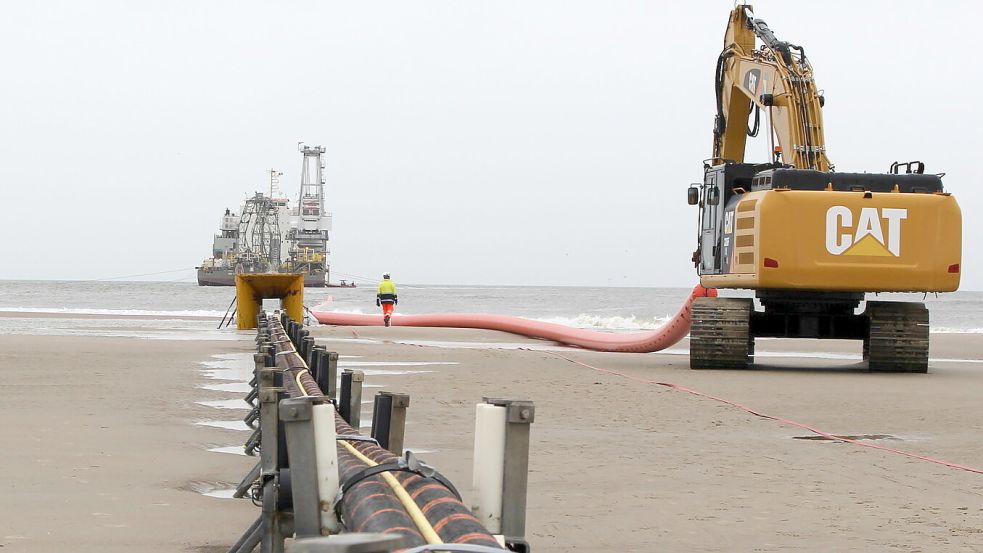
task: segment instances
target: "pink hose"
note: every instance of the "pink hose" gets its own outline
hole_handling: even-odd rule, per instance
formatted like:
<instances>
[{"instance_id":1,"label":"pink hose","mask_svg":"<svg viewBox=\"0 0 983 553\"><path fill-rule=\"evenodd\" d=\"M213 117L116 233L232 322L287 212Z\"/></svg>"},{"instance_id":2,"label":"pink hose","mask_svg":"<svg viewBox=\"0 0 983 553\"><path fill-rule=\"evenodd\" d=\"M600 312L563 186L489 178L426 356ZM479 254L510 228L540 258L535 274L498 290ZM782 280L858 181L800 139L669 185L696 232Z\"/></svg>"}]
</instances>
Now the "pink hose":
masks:
<instances>
[{"instance_id":1,"label":"pink hose","mask_svg":"<svg viewBox=\"0 0 983 553\"><path fill-rule=\"evenodd\" d=\"M476 328L502 331L531 337L551 340L564 344L599 351L611 352L644 353L657 351L673 346L688 334L691 325L690 308L696 297L716 297L717 291L697 285L674 317L658 329L646 332L612 333L573 328L562 325L503 315L454 313L443 314L397 315L391 318L392 326ZM382 315L373 315L327 312L313 312L314 316L322 324L341 326L383 326Z\"/></svg>"}]
</instances>

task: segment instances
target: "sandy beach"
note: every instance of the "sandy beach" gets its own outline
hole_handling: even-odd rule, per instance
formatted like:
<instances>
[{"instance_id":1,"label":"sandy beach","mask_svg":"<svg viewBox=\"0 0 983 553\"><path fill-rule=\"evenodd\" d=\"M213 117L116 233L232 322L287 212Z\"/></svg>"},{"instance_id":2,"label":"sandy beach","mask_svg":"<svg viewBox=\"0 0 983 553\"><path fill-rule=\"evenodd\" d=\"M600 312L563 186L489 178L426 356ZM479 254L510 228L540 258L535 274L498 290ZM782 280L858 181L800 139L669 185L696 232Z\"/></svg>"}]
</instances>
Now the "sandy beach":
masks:
<instances>
[{"instance_id":1,"label":"sandy beach","mask_svg":"<svg viewBox=\"0 0 983 553\"><path fill-rule=\"evenodd\" d=\"M215 447L242 445L247 432L196 425L198 421L242 418L247 411L206 407L195 402L241 398L244 394L201 389L206 382L200 363L218 354L252 352L252 341L185 341L59 336L0 336L0 377L3 383L0 405L6 438L0 462L0 486L5 496L0 505L0 545L3 551L42 552L225 551L258 513L250 502L204 496L201 492L232 488L255 461L244 456L206 451Z\"/></svg>"},{"instance_id":2,"label":"sandy beach","mask_svg":"<svg viewBox=\"0 0 983 553\"><path fill-rule=\"evenodd\" d=\"M535 551L983 551L983 475L889 452L819 439L807 430L750 414L733 406L655 383L673 383L829 432L979 469L983 467L983 335L934 334L929 375L871 374L858 370L859 343L760 340L755 371L690 371L684 342L661 354L606 354L576 350L496 332L450 329L316 327L311 330L320 343L341 354L340 367L366 370L365 401L380 389L410 393L406 445L449 477L467 498L470 492L474 404L486 396L534 400L537 411L533 427L527 536ZM242 393L201 388L214 382L201 369L215 355L250 354L252 333L244 332L242 341L191 341L63 336L0 336L0 371L4 384L0 410L8 433L0 473L5 498L0 509L0 545L3 551L225 551L259 512L249 501L204 496L201 491L229 489L252 466L253 458L207 450L243 443L246 432L199 425L200 421L241 419L246 411L209 407L195 402L240 398Z\"/></svg>"},{"instance_id":3,"label":"sandy beach","mask_svg":"<svg viewBox=\"0 0 983 553\"><path fill-rule=\"evenodd\" d=\"M319 341L359 362L435 362L455 364L374 368L428 371L410 375L367 375L366 383L411 394L406 446L432 452L421 455L468 491L471 475L473 404L488 396L534 400L537 411L533 429L527 537L537 551L983 551L983 475L848 444L818 440L808 431L751 415L737 408L644 381L673 382L838 435L885 436L870 442L983 469L983 336L954 334L933 336L932 358L961 360L934 362L929 375L871 374L858 370L859 342L759 341L762 364L752 371L690 371L684 341L666 354L608 354L558 348L550 351L472 347L473 342L504 342L509 347L541 348L549 344L494 332L448 329L318 327L312 331ZM795 352L855 356L857 360L783 356ZM591 369L572 361L622 373L618 375Z\"/></svg>"}]
</instances>

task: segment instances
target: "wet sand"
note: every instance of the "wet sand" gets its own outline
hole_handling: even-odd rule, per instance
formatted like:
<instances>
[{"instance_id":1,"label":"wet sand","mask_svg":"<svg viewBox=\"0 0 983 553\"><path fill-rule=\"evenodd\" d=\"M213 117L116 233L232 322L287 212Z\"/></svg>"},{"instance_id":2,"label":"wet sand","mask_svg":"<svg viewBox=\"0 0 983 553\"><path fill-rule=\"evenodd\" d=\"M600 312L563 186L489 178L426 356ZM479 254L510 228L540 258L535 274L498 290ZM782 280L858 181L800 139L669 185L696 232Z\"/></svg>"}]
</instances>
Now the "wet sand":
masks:
<instances>
[{"instance_id":1,"label":"wet sand","mask_svg":"<svg viewBox=\"0 0 983 553\"><path fill-rule=\"evenodd\" d=\"M202 376L200 363L215 354L252 351L253 341L180 341L59 336L0 336L0 410L5 436L0 463L0 545L3 552L97 552L170 551L224 552L259 512L249 501L221 499L202 495L203 490L232 488L256 461L250 457L206 451L212 447L241 445L249 435L245 432L194 425L200 420L241 419L248 411L205 407L196 401L242 398L243 394L206 390L196 387L209 382Z\"/></svg>"},{"instance_id":2,"label":"wet sand","mask_svg":"<svg viewBox=\"0 0 983 553\"><path fill-rule=\"evenodd\" d=\"M497 332L451 329L316 327L313 336L343 356L339 366L367 371L365 399L381 389L410 393L406 444L454 481L467 499L470 493L474 404L485 395L534 400L537 411L533 427L527 536L536 551L983 551L983 476L856 445L803 439L809 432L650 382L672 382L841 435L882 436L876 443L983 469L983 335L934 335L930 375L869 374L858 369L859 345L847 342L759 341L760 364L752 371L690 371L685 342L662 354L604 354L566 348ZM245 432L195 425L199 420L240 419L246 411L209 408L195 402L240 398L240 393L206 390L200 363L217 354L252 352L251 332L244 341L176 341L123 338L0 336L0 413L8 435L0 461L0 543L5 551L224 551L259 513L248 501L205 497L199 490L233 486L255 460L206 449L242 443ZM393 362L444 363L428 365L386 365ZM794 351L824 356L789 357ZM573 361L622 374L594 370Z\"/></svg>"},{"instance_id":3,"label":"wet sand","mask_svg":"<svg viewBox=\"0 0 983 553\"><path fill-rule=\"evenodd\" d=\"M541 348L549 344L494 332L447 329L317 327L312 333L331 349L369 361L457 362L453 365L398 367L427 372L405 376L367 375L366 383L410 394L406 447L435 451L420 455L448 475L467 495L470 490L474 404L485 395L536 401L533 429L527 536L536 551L983 551L983 476L856 445L796 438L812 436L808 431L764 419L724 404L639 380L676 383L840 435L888 435L872 442L983 469L983 362L934 362L929 375L865 373L859 365L860 343L761 340L758 352L775 352L750 371L690 371L685 341L671 350L676 354L607 354L578 350L458 349L453 342L505 342L514 346ZM938 335L933 337L932 358L983 359L983 335ZM787 357L792 351L852 356L857 360ZM620 376L577 365L572 360L624 374Z\"/></svg>"}]
</instances>

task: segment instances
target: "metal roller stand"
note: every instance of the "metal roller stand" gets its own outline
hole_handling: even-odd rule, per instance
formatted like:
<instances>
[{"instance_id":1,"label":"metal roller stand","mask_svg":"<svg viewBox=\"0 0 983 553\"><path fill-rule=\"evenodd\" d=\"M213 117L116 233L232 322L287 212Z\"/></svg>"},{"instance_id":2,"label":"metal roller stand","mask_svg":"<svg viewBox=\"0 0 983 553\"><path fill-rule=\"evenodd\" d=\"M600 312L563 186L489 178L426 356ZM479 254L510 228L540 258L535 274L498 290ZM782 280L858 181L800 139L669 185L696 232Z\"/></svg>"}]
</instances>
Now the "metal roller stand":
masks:
<instances>
[{"instance_id":1,"label":"metal roller stand","mask_svg":"<svg viewBox=\"0 0 983 553\"><path fill-rule=\"evenodd\" d=\"M501 523L501 531L509 550L521 553L528 553L531 549L529 544L525 539L525 525L527 501L529 447L530 437L530 425L535 421L535 407L532 401L512 400L496 398L484 398L486 403L506 407L506 425Z\"/></svg>"},{"instance_id":2,"label":"metal roller stand","mask_svg":"<svg viewBox=\"0 0 983 553\"><path fill-rule=\"evenodd\" d=\"M304 397L283 399L279 405L279 416L284 423L290 468L294 530L297 538L321 536L320 502L318 488L312 407L316 403L323 402L324 398L308 396Z\"/></svg>"},{"instance_id":3,"label":"metal roller stand","mask_svg":"<svg viewBox=\"0 0 983 553\"><path fill-rule=\"evenodd\" d=\"M409 405L409 395L405 394L382 391L375 396L371 436L384 448L398 456L402 456L406 417L406 410Z\"/></svg>"},{"instance_id":4,"label":"metal roller stand","mask_svg":"<svg viewBox=\"0 0 983 553\"><path fill-rule=\"evenodd\" d=\"M258 396L258 375L260 370L265 368L267 357L265 353L257 353L253 355L254 361L254 366L253 377L249 385L255 390ZM259 405L254 405L251 411L243 419L244 423L253 428L257 428L255 422L259 416Z\"/></svg>"},{"instance_id":5,"label":"metal roller stand","mask_svg":"<svg viewBox=\"0 0 983 553\"><path fill-rule=\"evenodd\" d=\"M262 553L282 553L284 549L284 534L292 534L292 530L285 532L293 525L288 512L284 511L284 503L292 499L289 488L283 489L282 484L289 480L282 466L282 456L279 451L280 447L278 404L283 388L273 386L276 377L281 370L265 367L265 355L264 366L258 369L256 376L260 414L259 418L260 424L256 432L256 442L252 447L260 446L260 461L243 479L237 487L233 497L243 498L254 485L258 486L262 499L262 510L259 517L230 549L228 553L251 553L260 544Z\"/></svg>"},{"instance_id":6,"label":"metal roller stand","mask_svg":"<svg viewBox=\"0 0 983 553\"><path fill-rule=\"evenodd\" d=\"M362 385L364 381L364 373L360 370L355 370L345 369L342 373L340 395L338 402L338 407L339 413L346 422L353 428L358 430L360 426L360 421L362 394Z\"/></svg>"},{"instance_id":7,"label":"metal roller stand","mask_svg":"<svg viewBox=\"0 0 983 553\"><path fill-rule=\"evenodd\" d=\"M326 352L324 357L322 369L324 374L323 381L319 379L318 383L323 393L332 400L337 400L338 364L339 353L335 352Z\"/></svg>"},{"instance_id":8,"label":"metal roller stand","mask_svg":"<svg viewBox=\"0 0 983 553\"><path fill-rule=\"evenodd\" d=\"M313 337L305 335L301 342L301 346L298 351L308 367L312 367L312 353L315 340Z\"/></svg>"},{"instance_id":9,"label":"metal roller stand","mask_svg":"<svg viewBox=\"0 0 983 553\"><path fill-rule=\"evenodd\" d=\"M284 469L284 455L281 451L283 439L280 433L279 402L285 389L273 385L276 376L280 375L281 370L266 368L260 374L260 404L261 408L260 423L261 434L264 438L260 454L262 501L262 518L266 529L264 533L261 551L265 553L279 553L283 551L284 527L289 525L286 514L281 512L280 507L282 490L281 485L286 478L280 469Z\"/></svg>"},{"instance_id":10,"label":"metal roller stand","mask_svg":"<svg viewBox=\"0 0 983 553\"><path fill-rule=\"evenodd\" d=\"M307 365L312 377L317 381L321 370L322 357L326 351L326 346L316 344L312 346Z\"/></svg>"},{"instance_id":11,"label":"metal roller stand","mask_svg":"<svg viewBox=\"0 0 983 553\"><path fill-rule=\"evenodd\" d=\"M309 365L309 369L314 380L321 392L325 394L325 389L327 378L327 351L325 346L315 345L311 357L313 362Z\"/></svg>"}]
</instances>

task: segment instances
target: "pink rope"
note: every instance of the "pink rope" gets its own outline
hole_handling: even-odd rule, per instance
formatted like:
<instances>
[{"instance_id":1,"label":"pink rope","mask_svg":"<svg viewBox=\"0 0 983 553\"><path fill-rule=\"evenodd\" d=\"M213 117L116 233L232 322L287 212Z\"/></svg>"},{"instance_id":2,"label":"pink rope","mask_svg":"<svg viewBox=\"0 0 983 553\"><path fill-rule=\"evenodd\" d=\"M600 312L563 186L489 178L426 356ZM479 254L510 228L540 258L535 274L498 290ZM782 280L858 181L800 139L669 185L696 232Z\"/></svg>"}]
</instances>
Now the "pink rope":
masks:
<instances>
[{"instance_id":1,"label":"pink rope","mask_svg":"<svg viewBox=\"0 0 983 553\"><path fill-rule=\"evenodd\" d=\"M567 361L600 372L609 374L642 383L662 386L722 403L736 408L758 417L771 420L808 431L830 440L893 453L907 457L941 465L978 474L983 474L983 469L979 469L885 446L867 443L857 440L834 435L806 424L764 413L733 401L718 397L673 383L656 381L633 376L613 370L597 367L565 356L554 352L546 352Z\"/></svg>"}]
</instances>

